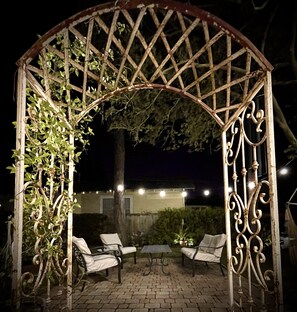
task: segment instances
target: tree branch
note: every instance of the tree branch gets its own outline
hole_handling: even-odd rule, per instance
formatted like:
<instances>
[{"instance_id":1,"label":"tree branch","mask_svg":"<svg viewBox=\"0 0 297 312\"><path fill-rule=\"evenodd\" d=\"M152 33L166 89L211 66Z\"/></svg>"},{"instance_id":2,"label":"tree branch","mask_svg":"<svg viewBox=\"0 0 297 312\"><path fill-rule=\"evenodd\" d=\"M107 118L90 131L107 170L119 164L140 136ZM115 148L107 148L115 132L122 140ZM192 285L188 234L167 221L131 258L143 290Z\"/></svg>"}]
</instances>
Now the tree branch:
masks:
<instances>
[{"instance_id":1,"label":"tree branch","mask_svg":"<svg viewBox=\"0 0 297 312\"><path fill-rule=\"evenodd\" d=\"M269 19L267 24L266 27L263 37L262 43L261 46L261 52L265 55L264 51L265 51L266 40L267 40L268 35L271 24L276 14L280 4L278 4L275 8Z\"/></svg>"},{"instance_id":2,"label":"tree branch","mask_svg":"<svg viewBox=\"0 0 297 312\"><path fill-rule=\"evenodd\" d=\"M297 149L297 140L295 136L291 130L283 113L281 109L277 100L273 94L273 106L275 114L274 115L274 119L275 121L279 126L282 130L288 141L292 146L296 146Z\"/></svg>"}]
</instances>

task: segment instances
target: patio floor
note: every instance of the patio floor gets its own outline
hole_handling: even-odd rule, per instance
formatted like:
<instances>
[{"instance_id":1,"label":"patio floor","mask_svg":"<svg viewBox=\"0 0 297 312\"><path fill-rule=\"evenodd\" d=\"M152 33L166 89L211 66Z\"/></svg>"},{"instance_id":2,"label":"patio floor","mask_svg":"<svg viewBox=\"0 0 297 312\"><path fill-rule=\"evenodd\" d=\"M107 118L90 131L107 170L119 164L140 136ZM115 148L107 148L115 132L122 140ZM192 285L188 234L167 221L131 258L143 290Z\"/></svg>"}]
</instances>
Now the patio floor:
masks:
<instances>
[{"instance_id":1,"label":"patio floor","mask_svg":"<svg viewBox=\"0 0 297 312\"><path fill-rule=\"evenodd\" d=\"M116 269L110 270L108 278L103 274L93 274L88 277L88 282L83 293L80 285L74 289L72 304L72 311L103 312L170 312L189 312L193 311L208 312L217 312L230 311L228 303L228 290L227 277L222 275L218 265L213 264L208 267L203 263L197 263L196 274L193 278L191 274L191 264L187 260L186 267L181 267L181 258L169 258L166 270L170 272L169 277L163 274L160 266L153 266L152 273L146 276L142 275L148 268L146 267L147 259L142 257L137 259L137 264L135 265L132 258L127 258L124 263L124 268L122 271L122 284L117 284L117 273ZM50 302L43 311L67 311L67 307L65 291L60 291L62 295L55 295L54 289ZM247 307L240 309L236 307L235 311L263 311L259 305L259 297L255 299L254 306L252 310ZM270 302L267 307L267 311L276 311L273 298L271 297L266 300ZM259 290L254 289L256 295L260 296ZM292 311L289 306L284 311Z\"/></svg>"}]
</instances>

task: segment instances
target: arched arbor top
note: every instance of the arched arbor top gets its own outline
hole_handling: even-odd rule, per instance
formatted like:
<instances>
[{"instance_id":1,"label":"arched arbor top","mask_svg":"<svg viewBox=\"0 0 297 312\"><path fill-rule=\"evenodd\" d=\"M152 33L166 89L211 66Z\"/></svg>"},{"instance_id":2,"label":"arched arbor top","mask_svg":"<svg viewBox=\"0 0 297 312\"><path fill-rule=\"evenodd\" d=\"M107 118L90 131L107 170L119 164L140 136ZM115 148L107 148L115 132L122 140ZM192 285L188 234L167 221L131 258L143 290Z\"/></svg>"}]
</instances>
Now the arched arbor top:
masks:
<instances>
[{"instance_id":1,"label":"arched arbor top","mask_svg":"<svg viewBox=\"0 0 297 312\"><path fill-rule=\"evenodd\" d=\"M117 1L95 6L78 13L60 23L45 34L18 60L17 65L25 69L27 81L39 95L51 103L62 100L54 98L54 89L65 84L65 90L71 90L67 97L80 99L85 105L84 109L76 112L78 120L105 100L114 95L136 89L157 88L178 93L200 104L217 122L222 127L228 127L232 121L253 98L263 86L267 71L272 71L272 66L250 41L234 28L215 16L195 6L172 1L133 0L135 1ZM54 62L58 64L59 68L52 67Z\"/></svg>"},{"instance_id":2,"label":"arched arbor top","mask_svg":"<svg viewBox=\"0 0 297 312\"><path fill-rule=\"evenodd\" d=\"M267 273L274 274L274 290L278 291L276 298L282 305L280 255L278 221L271 82L272 66L250 41L234 28L215 16L194 6L173 1L126 0L111 2L89 8L65 20L43 35L18 61L17 131L16 146L17 150L15 216L20 218L16 221L14 253L17 259L21 258L22 218L20 212L30 212L29 216L36 216L35 224L41 224L47 229L62 231L62 226L51 225L57 214L64 222L74 206L73 197L74 165L80 153L75 154L75 139L84 144L84 136L89 130L85 126L100 109L101 103L141 89L158 89L176 93L198 104L211 115L221 128L222 141L227 247L229 277L234 269L241 275L243 271L253 272L263 291L268 289L266 281L267 271L262 275L261 269L263 242L260 237L262 212L258 209L258 202L271 213L274 268ZM54 241L60 235L46 230L47 238L35 244L35 248L48 252L56 251L48 243L60 245L60 241ZM232 220L237 235L236 250L239 259L232 255L231 236L231 214L235 216ZM21 261L14 261L14 286L20 279ZM72 235L72 218L68 217L68 238ZM229 284L229 302L233 305L233 285ZM68 242L68 258L72 255L71 238ZM51 265L40 265L40 270L51 270ZM68 285L71 285L71 269L68 273ZM250 181L256 186L251 191L248 187ZM44 255L43 259L50 261L54 258ZM266 169L267 180L261 176ZM261 153L267 153L267 160ZM233 191L229 192L229 184Z\"/></svg>"}]
</instances>

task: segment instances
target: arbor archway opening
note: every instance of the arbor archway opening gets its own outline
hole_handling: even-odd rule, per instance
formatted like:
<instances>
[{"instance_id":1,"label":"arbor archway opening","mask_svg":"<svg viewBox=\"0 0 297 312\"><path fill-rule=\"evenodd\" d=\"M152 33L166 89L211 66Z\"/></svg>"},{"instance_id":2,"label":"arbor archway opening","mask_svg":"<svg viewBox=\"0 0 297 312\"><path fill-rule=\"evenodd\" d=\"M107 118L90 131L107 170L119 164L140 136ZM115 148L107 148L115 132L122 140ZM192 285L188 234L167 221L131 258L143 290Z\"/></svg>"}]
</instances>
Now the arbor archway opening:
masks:
<instances>
[{"instance_id":1,"label":"arbor archway opening","mask_svg":"<svg viewBox=\"0 0 297 312\"><path fill-rule=\"evenodd\" d=\"M45 247L37 250L47 250L44 254L39 252L35 260L47 265L55 263L48 256L51 245L60 246L61 242L57 237L63 223L68 222L68 263L71 270L73 190L74 165L78 156L75 152L76 141L86 144L85 134L89 131L87 125L94 111L98 111L103 102L135 89L162 89L179 94L200 105L221 127L226 221L229 301L232 309L239 303L234 299L233 279L237 276L241 277L246 270L252 270L253 278L249 276L249 285L256 278L262 292L265 306L265 292L274 292L278 308L282 306L282 293L278 220L271 80L271 65L249 40L232 27L213 15L196 7L172 1L145 1L118 1L92 7L69 18L49 31L36 42L18 61L17 132L16 158L15 215L16 220L14 252L14 287L17 299L21 294L16 282L21 279L21 250L23 226L23 211L29 211L38 242L42 245L44 236L49 236ZM261 264L264 255L262 238L261 219L263 210L270 214L271 226L273 268L262 273ZM267 285L266 274L272 275L273 285ZM58 275L63 275L60 265L56 263ZM256 185L251 191L248 187L250 181ZM37 231L44 228L52 229L41 233ZM231 237L234 232L237 240L232 242ZM71 307L71 294L69 290L69 306ZM58 222L54 225L49 215ZM229 194L229 185L234 190ZM68 286L71 277L69 273Z\"/></svg>"}]
</instances>

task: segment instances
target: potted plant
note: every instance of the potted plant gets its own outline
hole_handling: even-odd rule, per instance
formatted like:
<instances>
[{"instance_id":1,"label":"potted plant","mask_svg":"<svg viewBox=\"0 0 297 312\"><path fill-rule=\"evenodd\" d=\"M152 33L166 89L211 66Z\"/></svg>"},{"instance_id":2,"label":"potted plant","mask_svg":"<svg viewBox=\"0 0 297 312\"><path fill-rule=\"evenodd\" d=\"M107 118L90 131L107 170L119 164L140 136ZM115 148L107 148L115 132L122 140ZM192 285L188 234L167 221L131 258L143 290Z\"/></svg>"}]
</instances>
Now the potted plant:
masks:
<instances>
[{"instance_id":1,"label":"potted plant","mask_svg":"<svg viewBox=\"0 0 297 312\"><path fill-rule=\"evenodd\" d=\"M184 228L184 219L182 219L182 223L181 226L179 230L179 232L175 233L175 237L174 242L176 244L178 244L179 242L180 246L187 246L188 236L188 228Z\"/></svg>"},{"instance_id":2,"label":"potted plant","mask_svg":"<svg viewBox=\"0 0 297 312\"><path fill-rule=\"evenodd\" d=\"M144 243L144 232L138 230L136 233L132 233L131 237L131 241L132 245L138 248L142 247Z\"/></svg>"},{"instance_id":3,"label":"potted plant","mask_svg":"<svg viewBox=\"0 0 297 312\"><path fill-rule=\"evenodd\" d=\"M180 246L187 246L187 241L186 232L182 230L181 230L177 233L175 233L175 237L174 242L176 244L178 244L179 242Z\"/></svg>"}]
</instances>

